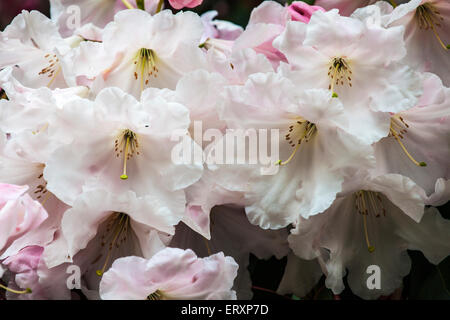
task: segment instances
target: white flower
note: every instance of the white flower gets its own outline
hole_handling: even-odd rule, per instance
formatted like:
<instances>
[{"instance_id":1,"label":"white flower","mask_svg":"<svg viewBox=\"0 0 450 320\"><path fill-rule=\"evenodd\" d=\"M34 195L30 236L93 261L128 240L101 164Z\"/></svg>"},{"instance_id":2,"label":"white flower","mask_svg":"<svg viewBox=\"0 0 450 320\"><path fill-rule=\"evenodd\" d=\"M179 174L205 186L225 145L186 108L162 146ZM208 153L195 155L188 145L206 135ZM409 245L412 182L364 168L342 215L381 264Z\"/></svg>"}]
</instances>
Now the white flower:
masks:
<instances>
[{"instance_id":1,"label":"white flower","mask_svg":"<svg viewBox=\"0 0 450 320\"><path fill-rule=\"evenodd\" d=\"M45 86L62 88L67 87L63 74L63 69L60 62L61 57L65 54L70 51L70 44L61 37L56 26L49 18L37 11L24 11L15 17L11 24L6 27L4 31L0 33L0 69L10 66L15 66L21 71L21 77L18 79L26 86L36 88Z\"/></svg>"},{"instance_id":2,"label":"white flower","mask_svg":"<svg viewBox=\"0 0 450 320\"><path fill-rule=\"evenodd\" d=\"M48 181L47 189L69 205L86 189L101 187L109 192L117 195L131 191L139 198L145 198L148 210L153 210L170 215L177 215L180 209L184 211L184 189L199 179L203 168L201 163L175 163L172 158L172 149L181 142L172 140L172 133L176 130L187 132L190 123L188 110L180 104L167 102L161 97L148 98L144 92L140 103L133 97L116 88L108 88L99 93L95 101L83 100L67 104L60 114L61 125L69 129L73 136L73 143L59 148L54 152L46 164L43 177Z\"/></svg>"},{"instance_id":3,"label":"white flower","mask_svg":"<svg viewBox=\"0 0 450 320\"><path fill-rule=\"evenodd\" d=\"M449 50L450 40L450 3L446 0L411 0L410 2L398 6L390 13L382 17L384 22L388 27L405 26L405 42L407 50L407 54L404 61L409 65L422 71L432 72L440 76L445 86L450 86L450 76L448 71L450 68Z\"/></svg>"},{"instance_id":4,"label":"white flower","mask_svg":"<svg viewBox=\"0 0 450 320\"><path fill-rule=\"evenodd\" d=\"M328 210L307 220L300 219L289 237L289 243L295 254L301 258L310 260L318 257L324 260L324 271L327 277L325 285L338 295L344 288L343 278L348 270L348 283L353 293L365 299L374 299L382 295L388 295L402 285L402 278L410 272L411 263L406 250L420 250L430 262L437 264L450 253L450 221L442 218L436 208L424 209L425 194L411 179L395 174L390 174L360 181L343 196L338 198ZM368 275L365 270L372 265L378 265L382 272L380 290L369 290L366 283Z\"/></svg>"},{"instance_id":5,"label":"white flower","mask_svg":"<svg viewBox=\"0 0 450 320\"><path fill-rule=\"evenodd\" d=\"M216 173L216 182L226 189L244 193L246 200L246 211L250 221L264 228L278 229L286 226L296 220L299 215L306 217L320 213L327 209L341 190L342 183L346 177L353 177L360 169L373 167L374 161L372 149L347 132L347 124L342 105L338 99L332 99L327 90L308 90L297 94L295 88L290 81L277 74L253 74L244 86L232 86L226 89L227 103L223 110L222 117L231 129L277 129L280 134L279 140L272 142L273 149L279 147L280 160L273 160L272 167L276 164L280 165L278 173L271 175L261 175L260 166L251 164L239 165L224 165L210 166ZM224 141L235 138L231 133L224 136Z\"/></svg>"},{"instance_id":6,"label":"white flower","mask_svg":"<svg viewBox=\"0 0 450 320\"><path fill-rule=\"evenodd\" d=\"M205 239L203 235L197 233L182 224L178 225L174 236L170 244L171 247L194 250L198 256L206 257L214 253L222 252L227 255L233 257L239 266L238 274L234 283L233 289L236 290L238 299L251 299L252 295L251 286L251 280L248 268L251 253L260 259L268 259L274 255L278 260L286 255L288 251L287 237L288 233L286 229L276 230L264 230L251 224L248 220L242 207L221 205L214 207L211 211L211 223L207 225L211 232L209 239Z\"/></svg>"},{"instance_id":7,"label":"white flower","mask_svg":"<svg viewBox=\"0 0 450 320\"><path fill-rule=\"evenodd\" d=\"M165 10L153 16L142 10L125 10L116 14L113 21L105 27L102 37L102 43L90 42L83 42L74 58L73 71L75 75L95 79L93 90L97 91L106 87L116 86L139 98L145 88L151 87L175 89L178 80L188 72L206 67L205 55L198 46L203 32L203 26L200 18L192 12L183 12L173 15L170 11Z\"/></svg>"},{"instance_id":8,"label":"white flower","mask_svg":"<svg viewBox=\"0 0 450 320\"><path fill-rule=\"evenodd\" d=\"M111 300L123 299L134 300L179 300L236 299L236 293L231 289L238 267L231 257L226 257L222 252L206 258L198 258L192 250L184 250L173 248L166 248L147 260L137 257L127 257L116 260L110 270L104 275L100 284L100 295L102 299Z\"/></svg>"},{"instance_id":9,"label":"white flower","mask_svg":"<svg viewBox=\"0 0 450 320\"><path fill-rule=\"evenodd\" d=\"M399 63L406 53L403 37L404 27L394 27L386 29L375 23L364 23L356 18L341 17L335 9L328 12L315 11L308 25L298 22L288 22L286 29L274 42L274 46L286 55L291 66L282 65L281 71L292 80L299 91L311 88L321 88L330 90L330 96L337 97L342 101L351 133L370 145L389 134L389 112L398 112L413 107L421 93L420 77L410 68Z\"/></svg>"},{"instance_id":10,"label":"white flower","mask_svg":"<svg viewBox=\"0 0 450 320\"><path fill-rule=\"evenodd\" d=\"M443 86L441 81L435 74L423 74L424 93L415 107L392 115L389 137L383 139L374 145L378 174L385 173L397 173L411 178L426 191L428 195L434 192L435 181L439 178L450 178L450 146L448 142L450 135L450 89Z\"/></svg>"}]
</instances>

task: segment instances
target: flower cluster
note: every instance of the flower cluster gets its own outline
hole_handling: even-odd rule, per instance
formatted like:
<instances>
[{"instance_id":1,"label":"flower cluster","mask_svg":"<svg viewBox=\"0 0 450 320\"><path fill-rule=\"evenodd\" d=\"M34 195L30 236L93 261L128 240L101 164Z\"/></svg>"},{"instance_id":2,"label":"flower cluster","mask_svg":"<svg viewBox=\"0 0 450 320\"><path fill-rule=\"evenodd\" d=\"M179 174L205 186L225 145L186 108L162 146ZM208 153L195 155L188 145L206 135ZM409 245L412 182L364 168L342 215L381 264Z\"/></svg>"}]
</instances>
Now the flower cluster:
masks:
<instances>
[{"instance_id":1,"label":"flower cluster","mask_svg":"<svg viewBox=\"0 0 450 320\"><path fill-rule=\"evenodd\" d=\"M344 290L344 276L353 293L367 300L389 295L399 288L412 265L406 250L420 250L431 263L437 264L450 254L450 221L443 218L436 208L450 200L450 16L450 3L446 0L376 1L317 0L314 7L298 1L286 6L269 0L254 9L245 29L230 22L215 19L217 12L211 11L200 16L188 10L174 13L159 0L125 1L51 0L51 19L37 11L22 11L0 35L0 250L0 289L8 299L67 299L85 297L92 299L247 299L253 296L248 268L250 252L261 259L289 257L278 293L305 296L323 275L327 286L337 295ZM367 267L375 265L383 272L376 290L367 287ZM196 7L202 0L169 0L174 9Z\"/></svg>"}]
</instances>

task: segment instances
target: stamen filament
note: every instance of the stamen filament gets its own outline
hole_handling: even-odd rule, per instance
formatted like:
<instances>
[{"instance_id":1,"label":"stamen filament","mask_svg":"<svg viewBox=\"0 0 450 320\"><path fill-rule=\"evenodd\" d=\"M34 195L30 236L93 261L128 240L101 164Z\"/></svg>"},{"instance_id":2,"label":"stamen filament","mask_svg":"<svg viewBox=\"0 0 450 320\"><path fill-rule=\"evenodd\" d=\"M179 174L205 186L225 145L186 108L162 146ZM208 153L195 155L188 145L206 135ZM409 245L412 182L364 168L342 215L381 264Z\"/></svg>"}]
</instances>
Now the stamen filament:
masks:
<instances>
[{"instance_id":1,"label":"stamen filament","mask_svg":"<svg viewBox=\"0 0 450 320\"><path fill-rule=\"evenodd\" d=\"M286 161L282 162L282 160L279 160L276 164L282 166L287 164L293 159L301 144L297 144L294 150L291 154L289 158Z\"/></svg>"},{"instance_id":2,"label":"stamen filament","mask_svg":"<svg viewBox=\"0 0 450 320\"><path fill-rule=\"evenodd\" d=\"M368 233L366 217L366 214L363 214L363 221L365 237L366 242L368 250L371 253L375 251L375 247L370 244Z\"/></svg>"},{"instance_id":3,"label":"stamen filament","mask_svg":"<svg viewBox=\"0 0 450 320\"><path fill-rule=\"evenodd\" d=\"M444 49L444 50L448 50L449 49L449 45L445 45L441 39L433 23L431 25L432 30L440 44Z\"/></svg>"},{"instance_id":4,"label":"stamen filament","mask_svg":"<svg viewBox=\"0 0 450 320\"><path fill-rule=\"evenodd\" d=\"M117 223L116 231L117 229L115 236L113 240L110 244L110 249L109 247L108 253L103 266L101 270L97 270L96 273L99 277L103 275L106 268L111 257L112 252L117 240L124 230L126 228L122 227L122 222L125 215L121 215L121 217L118 224ZM128 222L128 216L126 216L126 219L124 223L124 226L126 226Z\"/></svg>"},{"instance_id":5,"label":"stamen filament","mask_svg":"<svg viewBox=\"0 0 450 320\"><path fill-rule=\"evenodd\" d=\"M62 67L61 69L61 66L60 66L55 73L47 85L47 87L50 87L53 83L58 75L61 71Z\"/></svg>"},{"instance_id":6,"label":"stamen filament","mask_svg":"<svg viewBox=\"0 0 450 320\"><path fill-rule=\"evenodd\" d=\"M276 165L283 166L287 164L292 160L299 149L302 141L308 142L316 130L316 126L308 121L297 121L294 125L290 127L289 132L290 133L286 135L286 139L291 143L293 148L294 146L293 138L296 134L295 133L296 130L301 130L301 136L295 139L296 142L294 150L286 161L282 162L282 160L277 160ZM298 125L300 125L300 128L293 128Z\"/></svg>"},{"instance_id":7,"label":"stamen filament","mask_svg":"<svg viewBox=\"0 0 450 320\"><path fill-rule=\"evenodd\" d=\"M135 9L133 5L126 0L122 0L122 2L125 6L126 7L129 9Z\"/></svg>"},{"instance_id":8,"label":"stamen filament","mask_svg":"<svg viewBox=\"0 0 450 320\"><path fill-rule=\"evenodd\" d=\"M44 206L47 201L52 194L51 192L45 192L47 193L44 198L42 202L41 203L42 206Z\"/></svg>"},{"instance_id":9,"label":"stamen filament","mask_svg":"<svg viewBox=\"0 0 450 320\"><path fill-rule=\"evenodd\" d=\"M207 249L208 255L211 256L212 254L212 252L210 248L208 240L205 238L203 238L204 241Z\"/></svg>"},{"instance_id":10,"label":"stamen filament","mask_svg":"<svg viewBox=\"0 0 450 320\"><path fill-rule=\"evenodd\" d=\"M160 0L159 2L155 13L159 13L162 9L164 2L164 0Z\"/></svg>"},{"instance_id":11,"label":"stamen filament","mask_svg":"<svg viewBox=\"0 0 450 320\"><path fill-rule=\"evenodd\" d=\"M125 151L123 155L124 158L123 173L120 177L122 180L126 180L128 179L127 172L127 168L128 150L130 141L130 137L128 135L127 138L125 147Z\"/></svg>"},{"instance_id":12,"label":"stamen filament","mask_svg":"<svg viewBox=\"0 0 450 320\"><path fill-rule=\"evenodd\" d=\"M12 289L1 284L0 283L0 288L1 288L12 293L19 294L28 294L32 293L32 290L29 288L24 289L26 290L20 290L22 291Z\"/></svg>"},{"instance_id":13,"label":"stamen filament","mask_svg":"<svg viewBox=\"0 0 450 320\"><path fill-rule=\"evenodd\" d=\"M408 157L416 166L423 167L427 166L428 165L424 162L419 162L415 160L407 150L403 143L402 143L396 130L391 127L391 132L403 150L404 152Z\"/></svg>"},{"instance_id":14,"label":"stamen filament","mask_svg":"<svg viewBox=\"0 0 450 320\"><path fill-rule=\"evenodd\" d=\"M334 68L333 77L332 76L331 87L332 97L335 98L339 97L338 96L338 94L334 91L334 87L336 79L337 72L338 70L338 66L340 65L336 64Z\"/></svg>"},{"instance_id":15,"label":"stamen filament","mask_svg":"<svg viewBox=\"0 0 450 320\"><path fill-rule=\"evenodd\" d=\"M367 225L367 220L368 210L366 204L364 195L364 191L360 191L360 198L362 202L363 210L362 214L363 216L363 222L365 238L369 253L370 252L372 252L376 249L372 246L371 245L369 239Z\"/></svg>"},{"instance_id":16,"label":"stamen filament","mask_svg":"<svg viewBox=\"0 0 450 320\"><path fill-rule=\"evenodd\" d=\"M437 40L444 50L450 50L450 45L446 45L442 40L437 32L436 27L441 27L439 20L444 20L440 14L436 9L433 4L429 3L425 3L417 7L415 15L418 21L419 27L427 30L431 28Z\"/></svg>"}]
</instances>

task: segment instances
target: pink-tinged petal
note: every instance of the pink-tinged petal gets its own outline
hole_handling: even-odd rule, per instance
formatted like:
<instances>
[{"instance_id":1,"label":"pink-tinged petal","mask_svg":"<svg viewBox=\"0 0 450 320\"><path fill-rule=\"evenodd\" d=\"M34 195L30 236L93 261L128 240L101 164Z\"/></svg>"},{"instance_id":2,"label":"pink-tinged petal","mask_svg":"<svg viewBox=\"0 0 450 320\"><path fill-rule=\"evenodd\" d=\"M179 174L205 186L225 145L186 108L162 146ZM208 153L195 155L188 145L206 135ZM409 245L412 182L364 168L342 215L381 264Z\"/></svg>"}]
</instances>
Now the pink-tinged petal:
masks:
<instances>
[{"instance_id":1,"label":"pink-tinged petal","mask_svg":"<svg viewBox=\"0 0 450 320\"><path fill-rule=\"evenodd\" d=\"M286 7L274 1L263 1L259 6L252 10L248 25L252 25L260 23L277 25L284 26L290 18L289 13Z\"/></svg>"},{"instance_id":2,"label":"pink-tinged petal","mask_svg":"<svg viewBox=\"0 0 450 320\"><path fill-rule=\"evenodd\" d=\"M336 9L335 8L339 9L340 14L344 16L349 16L357 9L368 5L373 4L379 0L317 0L315 3L316 6L320 6L326 10Z\"/></svg>"},{"instance_id":3,"label":"pink-tinged petal","mask_svg":"<svg viewBox=\"0 0 450 320\"><path fill-rule=\"evenodd\" d=\"M286 239L287 235L287 230L283 229L279 230L264 230L250 223L242 207L238 207L230 205L215 206L211 211L211 237L207 240L193 229L183 224L178 224L175 235L169 246L185 249L190 249L196 252L199 257L206 257L213 253L223 252L225 255L233 257L239 266L238 274L235 280L233 288L237 293L238 299L251 299L253 295L251 288L251 281L250 274L247 268L249 264L249 252L255 255L260 259L268 259L274 256L279 260L288 253L288 248Z\"/></svg>"},{"instance_id":4,"label":"pink-tinged petal","mask_svg":"<svg viewBox=\"0 0 450 320\"><path fill-rule=\"evenodd\" d=\"M175 9L179 10L180 9L187 7L188 8L193 8L202 4L203 0L169 0L170 5Z\"/></svg>"},{"instance_id":5,"label":"pink-tinged petal","mask_svg":"<svg viewBox=\"0 0 450 320\"><path fill-rule=\"evenodd\" d=\"M23 186L22 186L0 183L0 207L3 207L6 203L6 202L17 199L27 191L29 187L25 185Z\"/></svg>"},{"instance_id":6,"label":"pink-tinged petal","mask_svg":"<svg viewBox=\"0 0 450 320\"><path fill-rule=\"evenodd\" d=\"M13 186L11 188L4 184L0 185L5 192L5 197L4 201L1 201L0 214L0 254L3 254L6 249L16 240L37 228L47 219L48 215L46 211L39 202L35 201L27 194L23 194L28 188L28 186L23 187Z\"/></svg>"},{"instance_id":7,"label":"pink-tinged petal","mask_svg":"<svg viewBox=\"0 0 450 320\"><path fill-rule=\"evenodd\" d=\"M48 269L43 260L42 255L44 248L40 246L30 246L22 249L15 255L10 257L4 261L5 265L12 274L8 287L19 290L24 290L29 288L33 291L28 294L16 294L7 292L7 300L39 300L70 299L70 291L67 287L66 281L69 275L66 273L68 265L64 265L52 269Z\"/></svg>"},{"instance_id":8,"label":"pink-tinged petal","mask_svg":"<svg viewBox=\"0 0 450 320\"><path fill-rule=\"evenodd\" d=\"M37 269L41 255L43 252L44 248L39 246L30 246L23 248L18 254L9 257L3 261L3 265L7 266L10 271L14 273L23 273L31 271Z\"/></svg>"},{"instance_id":9,"label":"pink-tinged petal","mask_svg":"<svg viewBox=\"0 0 450 320\"><path fill-rule=\"evenodd\" d=\"M432 263L437 263L449 254L450 224L432 209L423 212L423 204L418 204L418 199L423 198L423 191L413 187L412 182L395 175L388 175L369 180L355 188L356 192L337 199L329 209L322 214L298 222L289 239L290 246L298 257L309 260L319 257L327 278L325 284L337 295L344 289L343 279L348 269L348 284L355 294L365 299L375 299L382 295L389 295L401 286L403 277L409 273L411 262L406 251L407 249L421 250ZM367 267L377 264L385 274L381 279L381 290L371 290L367 289ZM422 211L423 216L421 221L417 222L418 211ZM364 190L361 194L358 190Z\"/></svg>"},{"instance_id":10,"label":"pink-tinged petal","mask_svg":"<svg viewBox=\"0 0 450 320\"><path fill-rule=\"evenodd\" d=\"M378 173L397 173L409 177L425 190L428 195L434 192L436 180L440 178L450 179L450 169L448 165L448 160L450 156L450 146L447 139L450 135L450 90L443 85L441 80L435 74L425 73L423 77L423 93L416 106L392 116L391 121L393 130L400 131L401 138L396 139L391 130L390 136L383 139L375 145L375 151ZM420 162L427 166L419 166ZM409 154L404 151L402 144Z\"/></svg>"},{"instance_id":11,"label":"pink-tinged petal","mask_svg":"<svg viewBox=\"0 0 450 320\"><path fill-rule=\"evenodd\" d=\"M102 299L134 299L143 300L148 298L151 294L158 293L160 299L230 299L235 298L235 293L231 289L238 267L232 258L225 257L222 252L206 258L198 258L193 251L173 248L165 248L148 260L136 257L128 257L117 259L113 264L110 270L104 274L100 286L100 295Z\"/></svg>"},{"instance_id":12,"label":"pink-tinged petal","mask_svg":"<svg viewBox=\"0 0 450 320\"><path fill-rule=\"evenodd\" d=\"M450 77L447 71L450 67L450 59L448 59L449 50L447 47L450 43L450 26L449 22L450 14L450 3L445 0L435 0L431 1L419 0L412 0L407 3L398 6L389 14L385 16L385 25L389 27L398 26L403 26L405 29L405 41L407 50L407 54L404 60L410 66L420 71L434 73L438 75L446 86L450 86ZM418 10L424 5L430 6L435 14L421 17L422 13ZM430 26L422 24L421 19L433 20Z\"/></svg>"},{"instance_id":13,"label":"pink-tinged petal","mask_svg":"<svg viewBox=\"0 0 450 320\"><path fill-rule=\"evenodd\" d=\"M49 86L62 88L67 87L61 67L58 56L66 54L70 49L70 47L61 36L56 25L47 17L43 14L37 11L33 11L29 12L24 10L21 14L17 15L11 23L0 34L0 69L10 66L14 66L22 71L22 75L21 82L27 86L35 88Z\"/></svg>"},{"instance_id":14,"label":"pink-tinged petal","mask_svg":"<svg viewBox=\"0 0 450 320\"><path fill-rule=\"evenodd\" d=\"M292 3L292 4L288 6L288 10L290 14L293 21L299 21L304 23L308 23L310 20L314 12L319 11L324 11L326 10L319 6L314 6L308 5L308 4L301 1L297 1Z\"/></svg>"}]
</instances>

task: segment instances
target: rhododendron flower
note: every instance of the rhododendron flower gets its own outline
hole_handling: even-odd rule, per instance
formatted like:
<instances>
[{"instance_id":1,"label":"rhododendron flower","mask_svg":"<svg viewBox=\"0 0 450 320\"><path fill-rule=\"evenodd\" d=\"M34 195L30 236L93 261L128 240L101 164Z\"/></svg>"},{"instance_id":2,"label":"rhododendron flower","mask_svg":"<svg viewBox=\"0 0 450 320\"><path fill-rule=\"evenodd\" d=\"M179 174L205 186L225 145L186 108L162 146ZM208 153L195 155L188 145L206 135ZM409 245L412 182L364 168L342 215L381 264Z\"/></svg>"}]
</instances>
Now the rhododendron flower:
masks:
<instances>
[{"instance_id":1,"label":"rhododendron flower","mask_svg":"<svg viewBox=\"0 0 450 320\"><path fill-rule=\"evenodd\" d=\"M378 173L398 173L411 178L426 191L428 195L434 192L435 181L439 178L450 178L450 168L449 164L450 154L450 146L448 142L450 135L450 89L443 86L441 81L435 74L424 74L424 92L416 107L391 115L390 135L374 145Z\"/></svg>"},{"instance_id":2,"label":"rhododendron flower","mask_svg":"<svg viewBox=\"0 0 450 320\"><path fill-rule=\"evenodd\" d=\"M18 294L10 290L6 293L8 300L25 300L70 299L70 292L66 284L67 273L65 268L54 268L51 272L51 279L49 282L46 276L47 268L43 265L42 258L43 247L37 246L29 246L24 248L14 256L11 256L2 262L12 275L9 282L8 287L18 292L25 290L26 294Z\"/></svg>"},{"instance_id":3,"label":"rhododendron flower","mask_svg":"<svg viewBox=\"0 0 450 320\"><path fill-rule=\"evenodd\" d=\"M70 43L64 40L59 33L57 27L49 18L37 11L23 11L20 15L16 16L12 22L0 34L0 69L10 66L15 66L21 70L22 79L18 79L26 86L36 88L44 86L63 88L67 86L63 76L63 70L60 60L61 56L67 53L70 49Z\"/></svg>"},{"instance_id":4,"label":"rhododendron flower","mask_svg":"<svg viewBox=\"0 0 450 320\"><path fill-rule=\"evenodd\" d=\"M273 41L284 29L286 24L290 19L290 15L287 8L274 1L264 1L263 3L252 11L249 22L244 32L236 40L234 44L234 50L241 50L247 48L252 48L257 52L265 55L270 60L274 67L277 67L281 61L286 61L285 55L271 45Z\"/></svg>"},{"instance_id":5,"label":"rhododendron flower","mask_svg":"<svg viewBox=\"0 0 450 320\"><path fill-rule=\"evenodd\" d=\"M116 258L128 256L140 256L149 258L164 247L170 240L170 236L163 231L174 233L173 226L181 219L165 214L167 208L157 208L158 210L150 211L136 201L132 192L126 193L116 196L103 190L93 190L84 193L64 215L61 224L61 236L56 243L46 246L44 257L46 264L50 268L66 263L73 263L80 267L85 284L83 288L90 296L95 296L98 289L98 284L102 275L111 265Z\"/></svg>"},{"instance_id":6,"label":"rhododendron flower","mask_svg":"<svg viewBox=\"0 0 450 320\"><path fill-rule=\"evenodd\" d=\"M14 241L25 235L32 230L37 228L47 219L48 215L46 211L39 202L35 201L27 194L28 186L20 186L1 183L0 188L0 254L3 254Z\"/></svg>"},{"instance_id":7,"label":"rhododendron flower","mask_svg":"<svg viewBox=\"0 0 450 320\"><path fill-rule=\"evenodd\" d=\"M204 0L169 0L170 5L175 9L181 9L186 7L189 8L193 8L200 5L203 1Z\"/></svg>"},{"instance_id":8,"label":"rhododendron flower","mask_svg":"<svg viewBox=\"0 0 450 320\"><path fill-rule=\"evenodd\" d=\"M0 34L0 300L83 299L251 299L255 290L296 297L320 296L323 278L337 301L347 282L347 292L369 300L392 294L416 299L417 275L413 273L410 286L400 287L412 267L407 250L419 250L434 265L450 255L450 223L441 208L450 205L450 155L449 0L366 0L262 1L252 10L246 26L215 18L226 14L226 0L216 3L216 10L198 14L202 0L50 0L51 19L36 11L21 11ZM270 274L264 281L259 280L260 259L270 259ZM286 262L281 282L271 267L279 264L281 273ZM381 268L381 278L368 272L375 266ZM21 1L25 9L32 1Z\"/></svg>"},{"instance_id":9,"label":"rhododendron flower","mask_svg":"<svg viewBox=\"0 0 450 320\"><path fill-rule=\"evenodd\" d=\"M251 289L251 280L248 268L251 253L261 259L267 259L274 256L280 259L286 255L288 251L287 237L288 233L285 229L279 230L264 230L251 224L248 220L242 207L232 206L217 206L212 209L210 219L211 219L210 228L211 236L206 240L203 235L197 233L182 224L178 225L170 246L185 249L193 249L200 257L206 257L214 253L222 252L227 255L232 257L238 263L239 267L238 274L234 282L233 288L237 293L237 299L251 299L253 295Z\"/></svg>"},{"instance_id":10,"label":"rhododendron flower","mask_svg":"<svg viewBox=\"0 0 450 320\"><path fill-rule=\"evenodd\" d=\"M64 109L60 111L61 124L70 128L73 138L73 144L59 147L47 162L44 171L44 177L48 183L46 188L69 205L73 204L76 198L87 188L95 189L100 187L114 194L132 192L139 198L145 199L148 210L166 210L167 215L176 215L178 202L173 199L184 199L183 189L200 179L203 167L201 163L175 163L172 159L172 148L184 142L172 141L172 133L176 130L187 133L190 124L188 110L181 104L168 102L161 97L149 97L144 93L140 102L130 95L117 88L106 88L99 93L94 101L84 99L73 103L66 104Z\"/></svg>"},{"instance_id":11,"label":"rhododendron flower","mask_svg":"<svg viewBox=\"0 0 450 320\"><path fill-rule=\"evenodd\" d=\"M408 178L393 174L365 179L349 188L346 195L337 199L329 209L322 214L312 217L308 220L300 219L289 237L289 243L295 254L304 259L312 259L320 257L324 260L324 272L327 277L325 285L338 295L344 288L343 278L348 268L348 282L352 292L365 299L373 299L383 295L389 295L402 284L402 278L409 273L411 262L406 250L421 250L430 262L437 264L450 253L450 221L442 218L437 209L431 208L424 210L424 191ZM369 290L366 284L367 276L366 270L369 265L378 265L383 271L380 290Z\"/></svg>"},{"instance_id":12,"label":"rhododendron flower","mask_svg":"<svg viewBox=\"0 0 450 320\"><path fill-rule=\"evenodd\" d=\"M407 52L405 59L406 63L423 71L432 72L440 76L445 86L450 86L450 75L448 71L450 68L449 50L450 42L450 3L446 0L411 0L410 2L400 5L393 10L391 14L384 17L386 26L405 26L405 41Z\"/></svg>"},{"instance_id":13,"label":"rhododendron flower","mask_svg":"<svg viewBox=\"0 0 450 320\"><path fill-rule=\"evenodd\" d=\"M203 37L201 42L205 42L208 38L228 40L235 40L243 31L242 27L231 22L220 20L215 19L216 16L217 18L218 12L214 10L213 11L209 11L201 15L201 17L205 30Z\"/></svg>"},{"instance_id":14,"label":"rhododendron flower","mask_svg":"<svg viewBox=\"0 0 450 320\"><path fill-rule=\"evenodd\" d=\"M117 259L113 264L110 270L103 275L100 285L100 295L102 299L108 300L112 299L145 300L165 300L232 299L236 299L236 294L231 288L237 272L238 266L231 257L227 257L221 252L205 258L198 258L192 250L184 250L173 248L166 248L156 254L149 260L133 256Z\"/></svg>"},{"instance_id":15,"label":"rhododendron flower","mask_svg":"<svg viewBox=\"0 0 450 320\"><path fill-rule=\"evenodd\" d=\"M197 69L206 69L206 60L203 52L198 46L203 33L203 25L200 18L192 12L180 12L174 16L170 11L165 10L153 16L142 10L125 10L116 14L113 21L105 27L102 37L102 43L92 42L82 42L79 49L74 58L73 73L78 77L83 76L89 79L95 79L92 89L96 92L105 87L116 86L139 98L145 88L151 87L175 89L177 82L184 74Z\"/></svg>"},{"instance_id":16,"label":"rhododendron flower","mask_svg":"<svg viewBox=\"0 0 450 320\"><path fill-rule=\"evenodd\" d=\"M291 66L283 65L282 73L294 82L297 90L316 88L328 89L330 96L337 97L342 101L349 124L349 131L370 145L389 134L390 111L396 113L413 107L421 93L420 76L407 66L399 63L406 53L403 38L404 28L398 27L386 29L375 23L364 23L358 19L339 16L337 9L328 12L316 11L308 24L293 21L288 23L286 29L274 42L274 46L285 54ZM378 50L381 46L385 50Z\"/></svg>"},{"instance_id":17,"label":"rhododendron flower","mask_svg":"<svg viewBox=\"0 0 450 320\"><path fill-rule=\"evenodd\" d=\"M216 173L218 184L229 190L244 192L246 199L246 211L250 221L264 228L277 229L288 225L296 220L299 215L306 217L317 214L327 209L340 191L344 178L356 173L362 167L370 168L374 163L373 153L370 147L363 144L355 137L347 132L347 121L344 115L343 106L338 99L331 98L327 90L309 90L296 94L295 88L291 82L278 74L252 74L244 86L234 86L227 88L227 103L224 107L222 117L231 129L276 129L280 131L279 147L280 159L277 163L280 167L278 173L271 175L261 175L259 165L210 166Z\"/></svg>"}]
</instances>

